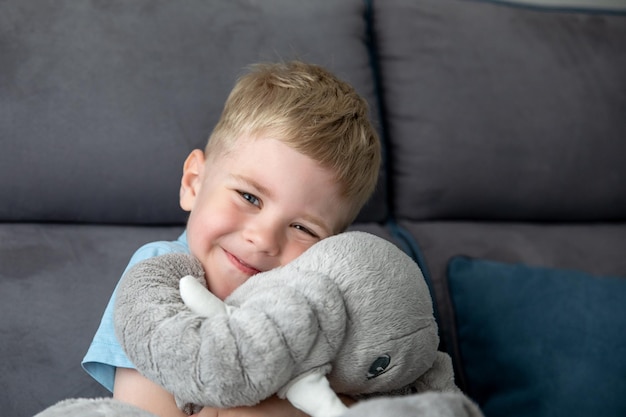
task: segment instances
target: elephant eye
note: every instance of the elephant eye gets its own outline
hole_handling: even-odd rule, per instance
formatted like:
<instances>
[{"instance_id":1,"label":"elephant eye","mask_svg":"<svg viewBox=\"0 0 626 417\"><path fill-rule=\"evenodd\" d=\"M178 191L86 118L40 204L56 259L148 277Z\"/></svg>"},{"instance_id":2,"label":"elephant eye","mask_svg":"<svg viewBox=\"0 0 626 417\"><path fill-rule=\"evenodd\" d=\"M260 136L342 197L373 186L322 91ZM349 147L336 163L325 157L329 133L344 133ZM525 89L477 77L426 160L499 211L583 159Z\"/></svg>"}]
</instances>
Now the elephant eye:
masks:
<instances>
[{"instance_id":1,"label":"elephant eye","mask_svg":"<svg viewBox=\"0 0 626 417\"><path fill-rule=\"evenodd\" d=\"M367 374L367 379L372 379L382 374L386 371L389 366L391 362L391 357L386 354L380 356L371 364Z\"/></svg>"}]
</instances>

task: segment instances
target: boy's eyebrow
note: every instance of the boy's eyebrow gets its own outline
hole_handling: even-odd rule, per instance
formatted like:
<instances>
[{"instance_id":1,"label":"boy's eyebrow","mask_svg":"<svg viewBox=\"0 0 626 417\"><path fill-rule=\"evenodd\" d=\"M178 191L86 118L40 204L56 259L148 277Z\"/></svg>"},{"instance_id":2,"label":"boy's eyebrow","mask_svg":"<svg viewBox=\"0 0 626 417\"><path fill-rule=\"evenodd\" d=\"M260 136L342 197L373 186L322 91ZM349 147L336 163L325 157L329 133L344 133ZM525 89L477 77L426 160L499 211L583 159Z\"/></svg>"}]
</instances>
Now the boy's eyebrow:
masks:
<instances>
[{"instance_id":1,"label":"boy's eyebrow","mask_svg":"<svg viewBox=\"0 0 626 417\"><path fill-rule=\"evenodd\" d=\"M272 198L273 196L272 192L266 187L259 183L254 179L246 176L235 174L230 175L236 180L242 182L251 187L262 194Z\"/></svg>"}]
</instances>

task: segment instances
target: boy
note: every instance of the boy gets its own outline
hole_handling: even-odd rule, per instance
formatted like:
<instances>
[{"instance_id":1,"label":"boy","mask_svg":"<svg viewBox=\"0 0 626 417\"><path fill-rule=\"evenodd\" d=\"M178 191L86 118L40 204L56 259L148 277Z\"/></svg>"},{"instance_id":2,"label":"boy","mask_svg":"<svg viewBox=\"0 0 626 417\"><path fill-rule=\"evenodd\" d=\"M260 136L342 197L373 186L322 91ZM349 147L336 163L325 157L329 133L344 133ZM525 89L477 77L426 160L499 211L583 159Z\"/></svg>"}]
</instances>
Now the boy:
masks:
<instances>
[{"instance_id":1,"label":"boy","mask_svg":"<svg viewBox=\"0 0 626 417\"><path fill-rule=\"evenodd\" d=\"M223 113L210 138L205 151L193 150L184 163L180 192L180 206L190 213L185 232L174 242L153 242L139 249L132 258L127 268L143 259L171 252L191 253L203 264L209 289L222 300L252 275L289 263L317 241L346 230L374 190L380 163L380 146L378 138L369 121L367 104L351 87L320 67L299 62L258 65L238 81L226 102ZM114 397L164 417L182 416L171 395L136 371L115 339L112 320L113 295L105 312L101 324L83 361L84 369L113 393ZM199 416L249 415L286 416L303 415L287 402L273 397L256 406L225 410L204 408Z\"/></svg>"}]
</instances>

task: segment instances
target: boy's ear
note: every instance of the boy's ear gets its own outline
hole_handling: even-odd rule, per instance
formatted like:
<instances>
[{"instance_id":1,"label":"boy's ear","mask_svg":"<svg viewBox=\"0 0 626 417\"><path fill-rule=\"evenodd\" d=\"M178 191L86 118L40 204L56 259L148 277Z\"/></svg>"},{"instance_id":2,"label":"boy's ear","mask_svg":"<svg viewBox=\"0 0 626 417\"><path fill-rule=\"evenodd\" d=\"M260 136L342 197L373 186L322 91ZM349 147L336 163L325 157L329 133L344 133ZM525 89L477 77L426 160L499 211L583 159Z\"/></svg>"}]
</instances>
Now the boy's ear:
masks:
<instances>
[{"instance_id":1,"label":"boy's ear","mask_svg":"<svg viewBox=\"0 0 626 417\"><path fill-rule=\"evenodd\" d=\"M201 186L203 172L205 164L205 157L203 151L196 149L191 152L184 163L180 191L180 205L183 210L187 211L191 211Z\"/></svg>"}]
</instances>

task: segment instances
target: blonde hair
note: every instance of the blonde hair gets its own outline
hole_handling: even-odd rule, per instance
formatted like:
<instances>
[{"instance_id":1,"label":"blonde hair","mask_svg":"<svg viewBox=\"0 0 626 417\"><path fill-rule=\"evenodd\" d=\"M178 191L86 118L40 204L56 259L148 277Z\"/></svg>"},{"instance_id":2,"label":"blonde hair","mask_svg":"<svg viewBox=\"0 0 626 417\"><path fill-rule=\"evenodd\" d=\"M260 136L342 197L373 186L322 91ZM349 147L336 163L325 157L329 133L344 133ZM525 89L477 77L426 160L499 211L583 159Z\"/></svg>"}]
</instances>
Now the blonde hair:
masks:
<instances>
[{"instance_id":1,"label":"blonde hair","mask_svg":"<svg viewBox=\"0 0 626 417\"><path fill-rule=\"evenodd\" d=\"M209 139L205 152L209 158L233 150L238 139L245 135L251 137L261 134L269 134L335 173L342 195L348 205L344 228L351 223L375 189L381 160L379 138L369 119L369 111L367 103L350 85L340 80L322 67L297 61L282 63L254 65L249 72L238 80L227 100L222 114Z\"/></svg>"}]
</instances>

